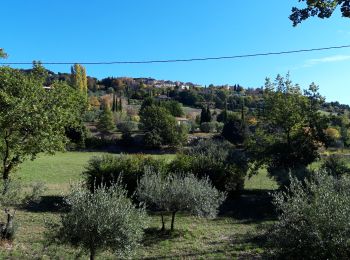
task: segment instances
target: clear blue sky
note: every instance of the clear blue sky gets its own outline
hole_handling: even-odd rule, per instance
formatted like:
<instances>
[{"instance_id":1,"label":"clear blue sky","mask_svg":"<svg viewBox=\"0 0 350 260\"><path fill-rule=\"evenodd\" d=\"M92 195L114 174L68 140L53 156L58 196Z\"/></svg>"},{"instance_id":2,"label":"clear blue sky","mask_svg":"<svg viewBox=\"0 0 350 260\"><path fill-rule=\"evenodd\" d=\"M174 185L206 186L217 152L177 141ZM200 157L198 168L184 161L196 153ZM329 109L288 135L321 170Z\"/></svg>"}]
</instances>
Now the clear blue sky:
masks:
<instances>
[{"instance_id":1,"label":"clear blue sky","mask_svg":"<svg viewBox=\"0 0 350 260\"><path fill-rule=\"evenodd\" d=\"M315 18L309 20L294 28L288 18L292 7L297 4L297 0L290 1L272 0L265 1L257 0L250 1L216 0L178 0L174 1L156 0L69 0L34 0L6 0L1 3L0 23L1 27L0 44L9 54L8 62L16 62L38 60L64 62L166 59L236 55L250 53L311 48L350 44L350 19L341 18L338 11L331 19L322 20ZM328 101L337 100L350 105L350 49L321 52L220 61L167 64L137 65L86 66L88 74L100 78L111 76L151 77L162 79L189 81L200 84L240 84L247 87L259 87L263 85L265 77L274 78L278 73L285 74L289 71L294 82L306 87L313 81L320 86L321 93L326 96ZM68 72L70 66L61 65L47 67L53 71Z\"/></svg>"}]
</instances>

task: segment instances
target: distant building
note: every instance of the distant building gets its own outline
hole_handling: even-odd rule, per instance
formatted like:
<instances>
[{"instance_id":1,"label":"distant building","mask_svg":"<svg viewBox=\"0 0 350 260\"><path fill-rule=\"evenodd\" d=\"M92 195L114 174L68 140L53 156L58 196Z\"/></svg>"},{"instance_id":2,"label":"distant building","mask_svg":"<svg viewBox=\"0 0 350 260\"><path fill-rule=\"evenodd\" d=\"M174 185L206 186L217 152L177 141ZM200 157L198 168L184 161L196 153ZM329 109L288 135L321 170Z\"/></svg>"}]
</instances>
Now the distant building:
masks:
<instances>
[{"instance_id":1,"label":"distant building","mask_svg":"<svg viewBox=\"0 0 350 260\"><path fill-rule=\"evenodd\" d=\"M190 123L189 119L182 117L177 117L175 118L178 125L184 125L184 124L186 125Z\"/></svg>"}]
</instances>

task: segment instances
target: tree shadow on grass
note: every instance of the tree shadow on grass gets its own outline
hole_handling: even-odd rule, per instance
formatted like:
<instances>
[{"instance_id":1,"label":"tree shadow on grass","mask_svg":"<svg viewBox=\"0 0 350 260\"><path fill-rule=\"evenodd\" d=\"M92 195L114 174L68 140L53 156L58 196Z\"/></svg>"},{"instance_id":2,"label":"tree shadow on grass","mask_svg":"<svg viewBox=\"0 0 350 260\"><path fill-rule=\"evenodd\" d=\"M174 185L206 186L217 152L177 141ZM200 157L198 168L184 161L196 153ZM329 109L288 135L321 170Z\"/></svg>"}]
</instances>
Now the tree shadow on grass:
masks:
<instances>
[{"instance_id":1,"label":"tree shadow on grass","mask_svg":"<svg viewBox=\"0 0 350 260\"><path fill-rule=\"evenodd\" d=\"M62 196L42 196L41 200L38 202L31 202L25 205L23 205L22 209L27 211L30 212L43 212L41 213L47 212L56 213L65 212L69 209L68 208Z\"/></svg>"},{"instance_id":2,"label":"tree shadow on grass","mask_svg":"<svg viewBox=\"0 0 350 260\"><path fill-rule=\"evenodd\" d=\"M275 208L272 203L272 198L271 194L272 190L246 190L242 192L241 197L226 200L220 208L219 215L233 218L239 220L243 221L245 223L252 223L259 222L276 219L276 213Z\"/></svg>"},{"instance_id":3,"label":"tree shadow on grass","mask_svg":"<svg viewBox=\"0 0 350 260\"><path fill-rule=\"evenodd\" d=\"M163 231L158 228L149 228L145 230L144 237L142 244L147 247L148 246L162 242L166 240L172 240L183 236L188 234L191 231L177 230L172 231L168 230Z\"/></svg>"}]
</instances>

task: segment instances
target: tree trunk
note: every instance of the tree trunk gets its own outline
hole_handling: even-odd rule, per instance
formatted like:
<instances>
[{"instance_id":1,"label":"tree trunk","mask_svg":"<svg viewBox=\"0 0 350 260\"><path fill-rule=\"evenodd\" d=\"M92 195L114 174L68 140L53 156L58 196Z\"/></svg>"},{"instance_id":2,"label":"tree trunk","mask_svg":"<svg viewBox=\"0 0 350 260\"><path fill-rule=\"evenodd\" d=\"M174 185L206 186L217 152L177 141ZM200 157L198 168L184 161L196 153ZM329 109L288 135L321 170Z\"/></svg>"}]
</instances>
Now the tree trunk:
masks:
<instances>
[{"instance_id":1,"label":"tree trunk","mask_svg":"<svg viewBox=\"0 0 350 260\"><path fill-rule=\"evenodd\" d=\"M6 166L3 170L3 187L2 194L5 195L8 191L9 179L9 175L10 171Z\"/></svg>"},{"instance_id":2,"label":"tree trunk","mask_svg":"<svg viewBox=\"0 0 350 260\"><path fill-rule=\"evenodd\" d=\"M94 260L95 258L95 249L92 249L91 247L90 252L90 260Z\"/></svg>"},{"instance_id":3,"label":"tree trunk","mask_svg":"<svg viewBox=\"0 0 350 260\"><path fill-rule=\"evenodd\" d=\"M172 214L171 227L171 231L175 230L174 229L174 224L176 211L172 212Z\"/></svg>"},{"instance_id":4,"label":"tree trunk","mask_svg":"<svg viewBox=\"0 0 350 260\"><path fill-rule=\"evenodd\" d=\"M162 225L161 231L165 231L165 225L163 213L161 213L161 217Z\"/></svg>"}]
</instances>

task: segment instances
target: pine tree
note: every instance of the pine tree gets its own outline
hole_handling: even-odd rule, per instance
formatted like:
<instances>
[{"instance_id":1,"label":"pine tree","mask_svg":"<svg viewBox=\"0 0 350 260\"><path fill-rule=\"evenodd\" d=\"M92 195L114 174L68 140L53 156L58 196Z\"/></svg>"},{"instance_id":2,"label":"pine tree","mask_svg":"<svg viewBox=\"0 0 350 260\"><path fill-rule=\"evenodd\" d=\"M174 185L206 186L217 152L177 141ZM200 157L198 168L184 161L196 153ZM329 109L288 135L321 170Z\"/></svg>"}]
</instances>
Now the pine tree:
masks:
<instances>
[{"instance_id":1,"label":"pine tree","mask_svg":"<svg viewBox=\"0 0 350 260\"><path fill-rule=\"evenodd\" d=\"M112 112L109 106L107 104L103 106L103 110L98 123L97 127L100 132L104 135L108 134L110 131L114 129L114 125L113 116Z\"/></svg>"}]
</instances>

